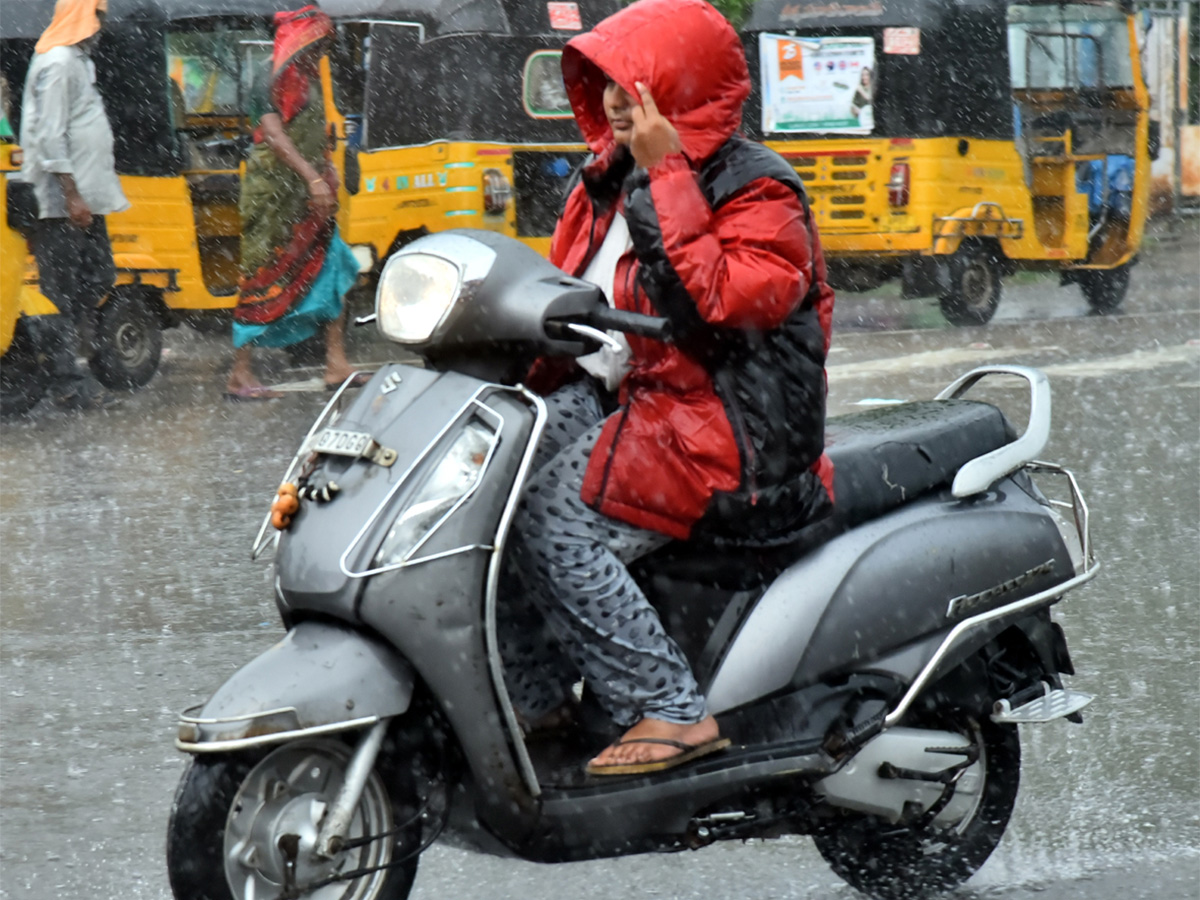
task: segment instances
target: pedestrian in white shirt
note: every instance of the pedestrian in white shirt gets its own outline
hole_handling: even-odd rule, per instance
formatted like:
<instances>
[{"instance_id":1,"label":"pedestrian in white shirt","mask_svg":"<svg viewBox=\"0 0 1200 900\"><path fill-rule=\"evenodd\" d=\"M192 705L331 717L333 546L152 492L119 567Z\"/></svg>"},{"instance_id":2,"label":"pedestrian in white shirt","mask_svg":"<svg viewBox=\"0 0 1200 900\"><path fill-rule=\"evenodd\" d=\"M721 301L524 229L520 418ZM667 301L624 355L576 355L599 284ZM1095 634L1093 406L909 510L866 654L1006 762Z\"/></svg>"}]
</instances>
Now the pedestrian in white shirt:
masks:
<instances>
[{"instance_id":1,"label":"pedestrian in white shirt","mask_svg":"<svg viewBox=\"0 0 1200 900\"><path fill-rule=\"evenodd\" d=\"M60 311L47 342L55 382L51 397L64 408L89 408L108 405L112 401L77 362L82 333L91 334L97 307L115 283L115 268L104 216L129 208L115 170L112 132L95 80L95 68L89 55L100 31L108 0L58 0L52 21L39 40L25 81L20 141L25 154L21 179L32 184L39 204L39 222L31 240L38 267L40 289Z\"/></svg>"}]
</instances>

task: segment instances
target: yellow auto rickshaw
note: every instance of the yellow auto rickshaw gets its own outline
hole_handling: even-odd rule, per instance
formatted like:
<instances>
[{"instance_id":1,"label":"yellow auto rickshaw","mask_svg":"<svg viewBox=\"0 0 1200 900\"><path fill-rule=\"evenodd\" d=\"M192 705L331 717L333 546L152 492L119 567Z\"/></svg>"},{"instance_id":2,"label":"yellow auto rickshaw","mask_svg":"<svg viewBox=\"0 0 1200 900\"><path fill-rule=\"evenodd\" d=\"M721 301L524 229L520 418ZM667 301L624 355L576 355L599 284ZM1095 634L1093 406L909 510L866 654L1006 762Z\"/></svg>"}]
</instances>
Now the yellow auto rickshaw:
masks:
<instances>
[{"instance_id":1,"label":"yellow auto rickshaw","mask_svg":"<svg viewBox=\"0 0 1200 900\"><path fill-rule=\"evenodd\" d=\"M946 319L960 325L986 323L998 307L1002 277L1018 269L1051 269L1066 283L1078 283L1092 308L1110 312L1122 303L1143 234L1150 180L1149 100L1141 71L1132 4L1121 0L790 0L758 0L743 33L757 88L747 108L746 129L786 156L805 181L835 283L853 290L901 277L906 297L937 296Z\"/></svg>"},{"instance_id":2,"label":"yellow auto rickshaw","mask_svg":"<svg viewBox=\"0 0 1200 900\"><path fill-rule=\"evenodd\" d=\"M566 4L505 0L325 0L320 4L337 22L337 37L322 70L331 151L342 178L338 224L368 280L391 251L419 235L448 228L475 227L499 230L547 250L561 188L584 152L566 99L558 59L565 41L619 8L617 0L587 0ZM108 228L118 270L117 287L101 308L93 367L101 381L111 387L136 387L149 381L159 362L162 327L184 320L197 324L226 321L236 299L240 257L239 185L250 143L249 98L262 90L270 70L272 13L289 5L279 0L112 0L96 54L97 82L113 126L119 172L131 209L109 217ZM37 36L51 17L54 0L29 0L0 22L0 68L10 85L22 85ZM30 257L29 281L37 282Z\"/></svg>"},{"instance_id":3,"label":"yellow auto rickshaw","mask_svg":"<svg viewBox=\"0 0 1200 900\"><path fill-rule=\"evenodd\" d=\"M516 237L546 254L560 197L573 169L586 155L563 86L559 57L566 40L619 9L619 0L588 0L566 4L511 0L470 3L409 0L326 0L321 4L337 21L338 39L331 57L333 97L331 124L342 150L345 192L338 223L365 271L374 270L399 246L425 233L452 228L485 228Z\"/></svg>"},{"instance_id":4,"label":"yellow auto rickshaw","mask_svg":"<svg viewBox=\"0 0 1200 900\"><path fill-rule=\"evenodd\" d=\"M40 350L39 328L42 318L57 315L57 308L31 285L25 285L25 238L8 225L6 210L8 199L8 175L14 170L10 147L0 146L0 417L18 416L27 412L38 403L47 388L48 372Z\"/></svg>"}]
</instances>

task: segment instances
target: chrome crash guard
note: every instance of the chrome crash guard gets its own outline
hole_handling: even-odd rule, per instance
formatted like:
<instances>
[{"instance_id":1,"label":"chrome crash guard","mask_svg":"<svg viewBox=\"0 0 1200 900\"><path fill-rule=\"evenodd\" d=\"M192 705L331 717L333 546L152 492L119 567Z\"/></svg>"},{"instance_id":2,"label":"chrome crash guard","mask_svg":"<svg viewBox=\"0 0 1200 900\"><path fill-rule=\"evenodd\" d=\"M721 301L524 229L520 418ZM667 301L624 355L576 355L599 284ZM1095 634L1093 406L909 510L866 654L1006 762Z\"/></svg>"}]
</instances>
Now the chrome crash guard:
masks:
<instances>
[{"instance_id":1,"label":"chrome crash guard","mask_svg":"<svg viewBox=\"0 0 1200 900\"><path fill-rule=\"evenodd\" d=\"M416 677L410 665L387 646L351 628L328 623L303 622L293 627L283 639L241 669L220 687L206 703L182 712L175 746L181 751L194 754L233 752L335 733L372 728L409 709Z\"/></svg>"}]
</instances>

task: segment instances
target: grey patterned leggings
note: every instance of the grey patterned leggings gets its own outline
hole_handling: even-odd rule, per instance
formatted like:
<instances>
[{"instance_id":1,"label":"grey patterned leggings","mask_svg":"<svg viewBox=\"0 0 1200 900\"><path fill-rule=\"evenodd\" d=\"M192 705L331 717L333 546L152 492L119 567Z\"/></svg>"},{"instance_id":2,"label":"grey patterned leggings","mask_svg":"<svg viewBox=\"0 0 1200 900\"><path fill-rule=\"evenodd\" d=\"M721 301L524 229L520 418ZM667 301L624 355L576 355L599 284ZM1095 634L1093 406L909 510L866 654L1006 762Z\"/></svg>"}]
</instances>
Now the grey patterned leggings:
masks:
<instances>
[{"instance_id":1,"label":"grey patterned leggings","mask_svg":"<svg viewBox=\"0 0 1200 900\"><path fill-rule=\"evenodd\" d=\"M614 720L625 728L646 716L681 724L697 723L707 715L706 705L682 651L664 630L656 612L624 566L669 542L670 538L604 516L584 504L579 496L588 458L603 426L603 415L591 382L576 382L548 397L549 419L529 483L513 524L513 563L516 579L504 600L505 609L498 624L510 693L518 710L531 721L561 705L580 673Z\"/></svg>"}]
</instances>

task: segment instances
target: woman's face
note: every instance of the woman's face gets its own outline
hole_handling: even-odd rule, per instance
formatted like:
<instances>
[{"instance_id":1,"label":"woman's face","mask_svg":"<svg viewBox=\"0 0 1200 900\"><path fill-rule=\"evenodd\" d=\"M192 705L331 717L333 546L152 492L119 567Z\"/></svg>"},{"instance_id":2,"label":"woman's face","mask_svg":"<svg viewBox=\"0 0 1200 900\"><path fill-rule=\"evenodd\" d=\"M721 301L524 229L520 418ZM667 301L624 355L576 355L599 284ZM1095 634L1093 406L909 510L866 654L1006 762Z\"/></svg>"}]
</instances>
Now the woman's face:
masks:
<instances>
[{"instance_id":1,"label":"woman's face","mask_svg":"<svg viewBox=\"0 0 1200 900\"><path fill-rule=\"evenodd\" d=\"M632 113L637 101L619 85L610 79L605 88L603 98L604 111L614 135L616 142L628 146L632 140L633 126Z\"/></svg>"}]
</instances>

